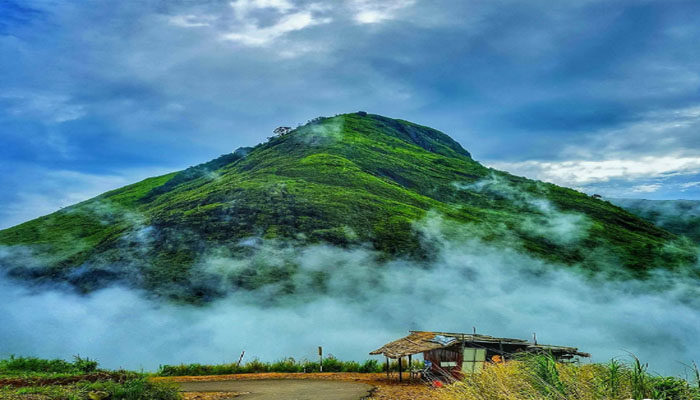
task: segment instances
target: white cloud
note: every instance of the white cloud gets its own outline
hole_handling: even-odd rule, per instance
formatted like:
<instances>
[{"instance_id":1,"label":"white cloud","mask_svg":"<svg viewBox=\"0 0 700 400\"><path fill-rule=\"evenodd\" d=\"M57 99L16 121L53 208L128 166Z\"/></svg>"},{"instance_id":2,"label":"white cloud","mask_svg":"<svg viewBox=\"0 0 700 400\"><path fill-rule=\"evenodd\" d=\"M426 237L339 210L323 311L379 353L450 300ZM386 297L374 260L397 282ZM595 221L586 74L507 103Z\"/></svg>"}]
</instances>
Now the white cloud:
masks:
<instances>
[{"instance_id":1,"label":"white cloud","mask_svg":"<svg viewBox=\"0 0 700 400\"><path fill-rule=\"evenodd\" d=\"M237 18L242 19L248 18L249 14L254 11L262 9L271 9L283 14L289 12L295 8L294 4L287 0L237 0L230 3Z\"/></svg>"},{"instance_id":2,"label":"white cloud","mask_svg":"<svg viewBox=\"0 0 700 400\"><path fill-rule=\"evenodd\" d=\"M255 47L261 47L269 45L275 41L292 32L299 31L317 25L329 23L333 19L319 15L327 8L320 7L316 4L312 4L300 9L287 0L239 0L230 3L237 23L232 31L221 34L221 39L237 42L246 46ZM271 10L280 16L274 23L270 24L250 15L259 10Z\"/></svg>"},{"instance_id":3,"label":"white cloud","mask_svg":"<svg viewBox=\"0 0 700 400\"><path fill-rule=\"evenodd\" d=\"M21 92L11 92L0 95L0 99L10 103L5 111L10 114L22 118L27 118L38 119L48 123L60 123L75 120L83 117L86 113L84 105L74 103L69 96L52 93L47 93L23 91Z\"/></svg>"},{"instance_id":4,"label":"white cloud","mask_svg":"<svg viewBox=\"0 0 700 400\"><path fill-rule=\"evenodd\" d=\"M577 185L583 185L609 181L613 179L626 179L653 178L700 173L700 157L677 157L673 155L655 157L651 156L641 157L634 159L613 159L596 161L578 160L551 162L531 160L522 162L506 163L489 163L490 166L517 174L566 186Z\"/></svg>"},{"instance_id":5,"label":"white cloud","mask_svg":"<svg viewBox=\"0 0 700 400\"><path fill-rule=\"evenodd\" d=\"M697 182L690 182L684 183L680 185L683 191L696 187L700 187L700 182L696 181Z\"/></svg>"},{"instance_id":6,"label":"white cloud","mask_svg":"<svg viewBox=\"0 0 700 400\"><path fill-rule=\"evenodd\" d=\"M652 193L658 191L662 186L663 185L657 183L655 184L651 184L639 185L632 188L632 192L639 193Z\"/></svg>"},{"instance_id":7,"label":"white cloud","mask_svg":"<svg viewBox=\"0 0 700 400\"><path fill-rule=\"evenodd\" d=\"M400 10L411 6L415 4L415 0L350 0L350 7L354 13L353 19L360 24L373 24L382 22L396 18L397 14Z\"/></svg>"},{"instance_id":8,"label":"white cloud","mask_svg":"<svg viewBox=\"0 0 700 400\"><path fill-rule=\"evenodd\" d=\"M700 127L700 104L682 108L649 112L639 116L636 120L615 128L592 132L588 136L585 147L578 143L566 148L563 153L572 158L581 158L586 159L599 158L602 153L607 159L635 156L642 154L651 155L662 153L673 153L681 155L697 154L697 149L692 147L688 148L688 144L697 138Z\"/></svg>"},{"instance_id":9,"label":"white cloud","mask_svg":"<svg viewBox=\"0 0 700 400\"><path fill-rule=\"evenodd\" d=\"M285 15L275 24L262 28L255 23L246 25L241 31L227 33L222 35L222 39L238 42L244 45L255 47L267 45L285 35L292 32L302 30L309 27L330 22L330 18L316 18L311 12L303 11Z\"/></svg>"},{"instance_id":10,"label":"white cloud","mask_svg":"<svg viewBox=\"0 0 700 400\"><path fill-rule=\"evenodd\" d=\"M682 191L697 186L693 183L664 183L667 178L685 176L684 180L692 179L693 175L700 174L700 152L694 143L699 143L697 133L700 128L700 105L680 108L643 113L638 119L619 126L589 133L583 146L580 142L573 143L557 155L564 160L551 161L544 159L537 159L513 162L501 161L486 162L489 166L516 174L586 191L591 190L613 196L636 193L651 193L670 185Z\"/></svg>"},{"instance_id":11,"label":"white cloud","mask_svg":"<svg viewBox=\"0 0 700 400\"><path fill-rule=\"evenodd\" d=\"M290 33L318 25L330 23L333 19L326 15L333 9L331 7L318 3L298 5L289 0L236 0L230 2L228 12L218 12L217 16L210 12L204 15L191 12L171 16L166 18L170 25L186 28L214 27L217 38L225 41L234 42L250 47L267 47ZM303 43L285 43L284 48L280 50L280 57L292 57L307 51L311 47Z\"/></svg>"},{"instance_id":12,"label":"white cloud","mask_svg":"<svg viewBox=\"0 0 700 400\"><path fill-rule=\"evenodd\" d=\"M216 18L212 16L206 15L200 15L188 14L186 15L175 15L168 18L168 22L172 25L186 28L201 27L211 26L211 24Z\"/></svg>"}]
</instances>

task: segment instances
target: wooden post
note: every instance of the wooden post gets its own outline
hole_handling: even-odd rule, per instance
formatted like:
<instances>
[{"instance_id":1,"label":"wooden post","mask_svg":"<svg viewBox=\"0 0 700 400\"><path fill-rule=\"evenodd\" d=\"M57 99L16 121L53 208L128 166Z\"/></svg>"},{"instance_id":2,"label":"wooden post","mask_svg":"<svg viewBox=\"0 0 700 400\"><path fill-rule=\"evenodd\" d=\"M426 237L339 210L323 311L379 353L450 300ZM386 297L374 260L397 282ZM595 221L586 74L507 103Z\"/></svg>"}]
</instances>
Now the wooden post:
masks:
<instances>
[{"instance_id":1,"label":"wooden post","mask_svg":"<svg viewBox=\"0 0 700 400\"><path fill-rule=\"evenodd\" d=\"M387 379L389 379L390 375L390 361L387 355L386 357L386 371Z\"/></svg>"},{"instance_id":2,"label":"wooden post","mask_svg":"<svg viewBox=\"0 0 700 400\"><path fill-rule=\"evenodd\" d=\"M398 359L398 363L399 381L401 384L402 380L402 357L399 357Z\"/></svg>"},{"instance_id":3,"label":"wooden post","mask_svg":"<svg viewBox=\"0 0 700 400\"><path fill-rule=\"evenodd\" d=\"M237 363L237 367L239 367L244 356L245 352L245 350L243 350L241 354Z\"/></svg>"},{"instance_id":4,"label":"wooden post","mask_svg":"<svg viewBox=\"0 0 700 400\"><path fill-rule=\"evenodd\" d=\"M320 372L323 372L323 360L322 355L323 353L322 346L319 346L318 349L319 356L320 362Z\"/></svg>"},{"instance_id":5,"label":"wooden post","mask_svg":"<svg viewBox=\"0 0 700 400\"><path fill-rule=\"evenodd\" d=\"M412 355L409 355L408 358L408 368L410 380L412 381L413 377L412 368Z\"/></svg>"}]
</instances>

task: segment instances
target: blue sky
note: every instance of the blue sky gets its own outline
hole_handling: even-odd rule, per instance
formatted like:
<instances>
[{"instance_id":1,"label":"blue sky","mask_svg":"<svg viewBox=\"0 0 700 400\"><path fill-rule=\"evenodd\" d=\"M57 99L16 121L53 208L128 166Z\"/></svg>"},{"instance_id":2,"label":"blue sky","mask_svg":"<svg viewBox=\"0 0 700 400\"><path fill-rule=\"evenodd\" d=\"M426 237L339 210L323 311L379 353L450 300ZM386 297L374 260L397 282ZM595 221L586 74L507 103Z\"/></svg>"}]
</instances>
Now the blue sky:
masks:
<instances>
[{"instance_id":1,"label":"blue sky","mask_svg":"<svg viewBox=\"0 0 700 400\"><path fill-rule=\"evenodd\" d=\"M566 1L339 0L335 1L270 0L184 1L0 0L0 197L0 229L140 179L197 164L238 148L263 141L277 125L295 125L314 117L361 110L409 120L440 129L455 138L483 164L605 196L700 200L700 1Z\"/></svg>"}]
</instances>

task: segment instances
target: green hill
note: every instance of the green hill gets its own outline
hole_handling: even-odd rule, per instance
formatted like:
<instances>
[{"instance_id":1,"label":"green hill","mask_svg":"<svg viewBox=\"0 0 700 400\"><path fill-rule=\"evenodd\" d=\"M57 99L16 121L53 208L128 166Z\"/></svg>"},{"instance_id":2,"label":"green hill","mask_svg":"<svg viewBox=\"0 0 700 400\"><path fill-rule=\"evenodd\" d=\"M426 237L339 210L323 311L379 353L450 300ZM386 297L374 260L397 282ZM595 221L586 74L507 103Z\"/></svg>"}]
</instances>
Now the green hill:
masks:
<instances>
[{"instance_id":1,"label":"green hill","mask_svg":"<svg viewBox=\"0 0 700 400\"><path fill-rule=\"evenodd\" d=\"M594 272L603 268L589 254L608 254L618 272L630 272L641 277L651 268L673 268L695 261L694 247L688 242L616 206L571 189L531 180L488 168L473 160L468 151L442 132L413 123L360 112L316 120L252 148L245 148L186 170L141 181L0 232L0 244L5 246L0 265L13 276L35 280L66 281L86 291L119 279L156 292L164 288L174 288L188 298L206 296L205 289L191 285L192 267L214 252L236 259L250 254L246 241L252 238L297 244L328 243L342 247L371 246L380 257L431 260L435 251L414 223L438 215L454 227L468 226L481 241L513 245L527 253L559 264L580 266ZM238 276L234 284L247 289L268 281L284 282L294 273L294 266L260 266Z\"/></svg>"},{"instance_id":2,"label":"green hill","mask_svg":"<svg viewBox=\"0 0 700 400\"><path fill-rule=\"evenodd\" d=\"M696 200L657 200L635 199L607 199L611 202L646 220L675 234L686 236L691 239L696 243L700 244L700 201Z\"/></svg>"}]
</instances>

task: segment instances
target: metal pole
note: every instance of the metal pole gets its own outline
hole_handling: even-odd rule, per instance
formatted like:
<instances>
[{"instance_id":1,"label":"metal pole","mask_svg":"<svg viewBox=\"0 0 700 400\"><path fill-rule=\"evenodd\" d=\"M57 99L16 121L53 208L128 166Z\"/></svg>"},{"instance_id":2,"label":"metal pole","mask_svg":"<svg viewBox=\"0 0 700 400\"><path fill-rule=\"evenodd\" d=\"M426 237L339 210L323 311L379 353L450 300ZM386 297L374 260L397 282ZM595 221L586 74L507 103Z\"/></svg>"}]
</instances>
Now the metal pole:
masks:
<instances>
[{"instance_id":1,"label":"metal pole","mask_svg":"<svg viewBox=\"0 0 700 400\"><path fill-rule=\"evenodd\" d=\"M320 364L319 362L320 368L320 372L323 372L323 356L322 358L323 351L322 346L319 346L318 349Z\"/></svg>"},{"instance_id":2,"label":"metal pole","mask_svg":"<svg viewBox=\"0 0 700 400\"><path fill-rule=\"evenodd\" d=\"M402 357L399 357L398 359L399 363L398 364L399 378L399 382L402 382Z\"/></svg>"},{"instance_id":3,"label":"metal pole","mask_svg":"<svg viewBox=\"0 0 700 400\"><path fill-rule=\"evenodd\" d=\"M412 370L412 355L408 355L408 367L410 380L412 381L413 377Z\"/></svg>"}]
</instances>

